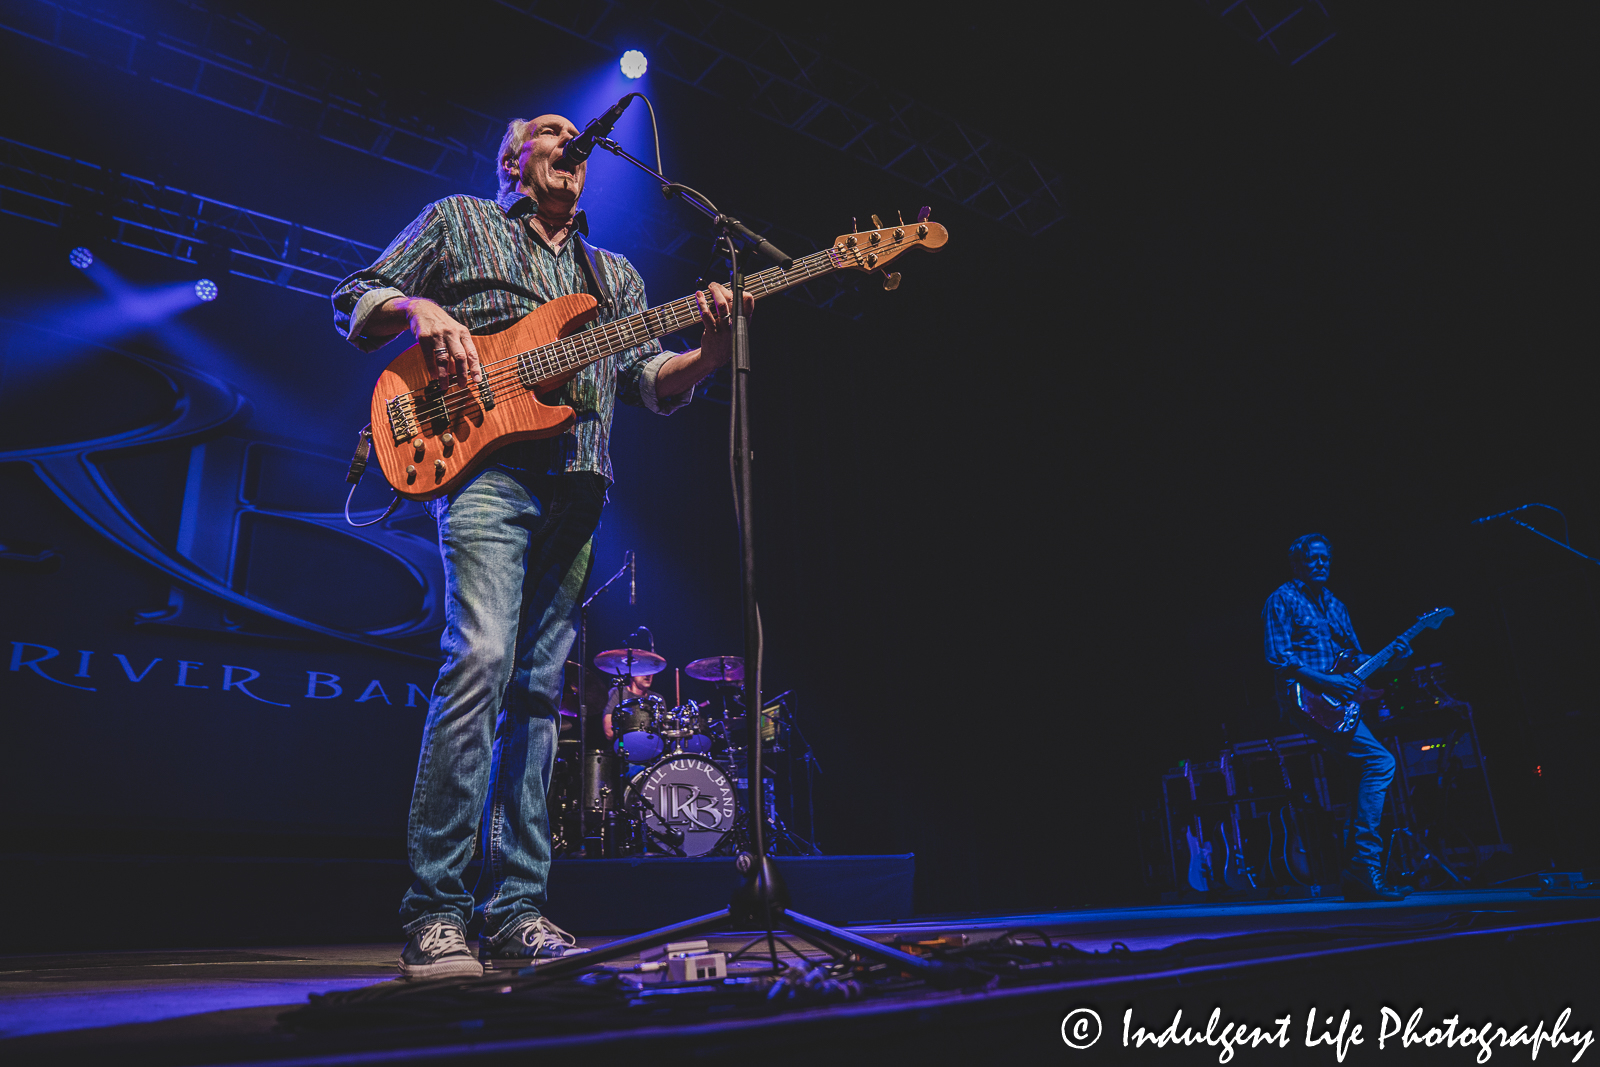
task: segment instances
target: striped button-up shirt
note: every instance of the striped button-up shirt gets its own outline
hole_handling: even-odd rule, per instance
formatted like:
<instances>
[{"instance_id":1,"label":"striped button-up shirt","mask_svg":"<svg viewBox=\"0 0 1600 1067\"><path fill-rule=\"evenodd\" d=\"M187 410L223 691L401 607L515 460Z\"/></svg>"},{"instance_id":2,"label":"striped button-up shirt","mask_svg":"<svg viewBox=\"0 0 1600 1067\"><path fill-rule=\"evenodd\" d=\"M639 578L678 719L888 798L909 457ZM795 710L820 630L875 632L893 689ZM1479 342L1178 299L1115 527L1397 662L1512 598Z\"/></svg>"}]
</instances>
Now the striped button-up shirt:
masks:
<instances>
[{"instance_id":1,"label":"striped button-up shirt","mask_svg":"<svg viewBox=\"0 0 1600 1067\"><path fill-rule=\"evenodd\" d=\"M386 301L397 296L428 297L474 333L488 333L509 326L543 304L562 295L589 292L575 236L555 250L529 224L535 207L532 199L512 190L494 201L457 194L429 205L388 247L371 266L348 277L332 292L336 327L362 351L375 351L393 338L368 330L370 316ZM656 377L671 355L655 340L588 365L555 392L552 402L571 406L577 414L576 426L558 437L509 445L494 455L500 464L550 473L593 472L612 480L609 439L616 398L665 415L688 402L693 391L666 398L656 395ZM606 324L648 308L639 272L622 256L590 246L596 271L614 306L600 312L599 324Z\"/></svg>"},{"instance_id":2,"label":"striped button-up shirt","mask_svg":"<svg viewBox=\"0 0 1600 1067\"><path fill-rule=\"evenodd\" d=\"M1301 667L1328 673L1335 665L1341 650L1361 650L1346 606L1324 587L1320 601L1314 601L1307 595L1303 581L1294 580L1281 585L1268 597L1262 612L1265 631L1265 656L1276 675L1280 695L1285 694L1293 669Z\"/></svg>"}]
</instances>

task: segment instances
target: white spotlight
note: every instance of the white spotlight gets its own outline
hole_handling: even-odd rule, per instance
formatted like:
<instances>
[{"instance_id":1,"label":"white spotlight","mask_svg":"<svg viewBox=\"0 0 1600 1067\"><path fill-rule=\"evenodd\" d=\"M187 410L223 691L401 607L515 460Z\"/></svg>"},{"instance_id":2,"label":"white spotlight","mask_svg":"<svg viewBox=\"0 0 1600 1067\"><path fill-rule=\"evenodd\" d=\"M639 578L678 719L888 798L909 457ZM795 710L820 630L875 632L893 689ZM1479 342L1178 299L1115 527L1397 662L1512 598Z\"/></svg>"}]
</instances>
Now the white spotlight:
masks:
<instances>
[{"instance_id":1,"label":"white spotlight","mask_svg":"<svg viewBox=\"0 0 1600 1067\"><path fill-rule=\"evenodd\" d=\"M640 50L628 50L621 57L620 65L622 73L629 79L638 79L646 73L648 64L646 58Z\"/></svg>"}]
</instances>

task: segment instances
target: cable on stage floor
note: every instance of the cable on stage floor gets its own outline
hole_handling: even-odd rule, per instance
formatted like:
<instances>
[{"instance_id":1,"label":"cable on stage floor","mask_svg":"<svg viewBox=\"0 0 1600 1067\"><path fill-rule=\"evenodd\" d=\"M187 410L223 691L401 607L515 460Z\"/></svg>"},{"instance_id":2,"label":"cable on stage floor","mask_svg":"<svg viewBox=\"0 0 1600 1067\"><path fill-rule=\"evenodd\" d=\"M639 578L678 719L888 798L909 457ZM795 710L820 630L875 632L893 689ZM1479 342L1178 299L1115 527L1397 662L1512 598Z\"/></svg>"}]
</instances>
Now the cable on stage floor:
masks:
<instances>
[{"instance_id":1,"label":"cable on stage floor","mask_svg":"<svg viewBox=\"0 0 1600 1067\"><path fill-rule=\"evenodd\" d=\"M827 964L801 960L753 973L697 982L669 983L626 969L601 966L573 978L544 979L536 970L471 979L403 980L311 997L309 1004L279 1016L280 1029L290 1032L384 1031L459 1035L462 1030L551 1035L758 1017L866 998L888 998L927 991L927 985L884 965L849 956ZM1270 950L1326 950L1340 944L1379 943L1460 933L1492 926L1509 913L1482 910L1457 912L1435 921L1355 924L1196 938L1157 948L1134 950L1118 940L1102 951L1087 951L1035 929L1015 929L985 940L968 942L958 935L920 942L899 939L902 949L964 966L980 978L972 991L1092 978L1128 979L1203 962L1245 961Z\"/></svg>"}]
</instances>

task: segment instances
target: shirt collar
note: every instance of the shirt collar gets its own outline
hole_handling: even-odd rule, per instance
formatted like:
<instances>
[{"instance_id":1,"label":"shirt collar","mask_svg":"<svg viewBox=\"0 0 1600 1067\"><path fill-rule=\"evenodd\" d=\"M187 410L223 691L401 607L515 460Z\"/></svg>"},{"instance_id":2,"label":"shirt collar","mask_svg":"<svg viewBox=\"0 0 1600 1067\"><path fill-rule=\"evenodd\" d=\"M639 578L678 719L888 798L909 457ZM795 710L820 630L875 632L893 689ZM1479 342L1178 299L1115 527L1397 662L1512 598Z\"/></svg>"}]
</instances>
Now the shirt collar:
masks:
<instances>
[{"instance_id":1,"label":"shirt collar","mask_svg":"<svg viewBox=\"0 0 1600 1067\"><path fill-rule=\"evenodd\" d=\"M513 188L502 192L497 196L497 202L505 212L509 218L519 221L532 216L536 211L537 205L533 198ZM586 212L579 208L574 217L574 230L586 238L589 232L587 222Z\"/></svg>"},{"instance_id":2,"label":"shirt collar","mask_svg":"<svg viewBox=\"0 0 1600 1067\"><path fill-rule=\"evenodd\" d=\"M1321 608L1330 595L1325 584L1322 588L1320 596L1312 597L1309 591L1308 582L1297 578L1292 582L1304 598Z\"/></svg>"}]
</instances>

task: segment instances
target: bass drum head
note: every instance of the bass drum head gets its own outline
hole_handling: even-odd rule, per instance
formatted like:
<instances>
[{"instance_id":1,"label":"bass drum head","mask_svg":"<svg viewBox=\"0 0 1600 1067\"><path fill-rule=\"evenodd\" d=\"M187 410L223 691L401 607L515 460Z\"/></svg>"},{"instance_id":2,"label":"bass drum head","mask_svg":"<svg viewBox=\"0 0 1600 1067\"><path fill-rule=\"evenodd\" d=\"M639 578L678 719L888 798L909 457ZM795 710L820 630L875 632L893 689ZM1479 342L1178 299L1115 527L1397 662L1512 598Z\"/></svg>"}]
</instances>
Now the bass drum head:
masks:
<instances>
[{"instance_id":1,"label":"bass drum head","mask_svg":"<svg viewBox=\"0 0 1600 1067\"><path fill-rule=\"evenodd\" d=\"M723 768L704 756L687 753L673 753L655 762L629 782L625 795L627 807L639 817L647 829L668 838L670 830L683 835L682 852L687 856L703 855L713 850L732 827L735 815L735 787ZM647 839L647 847L666 848L658 842Z\"/></svg>"}]
</instances>

